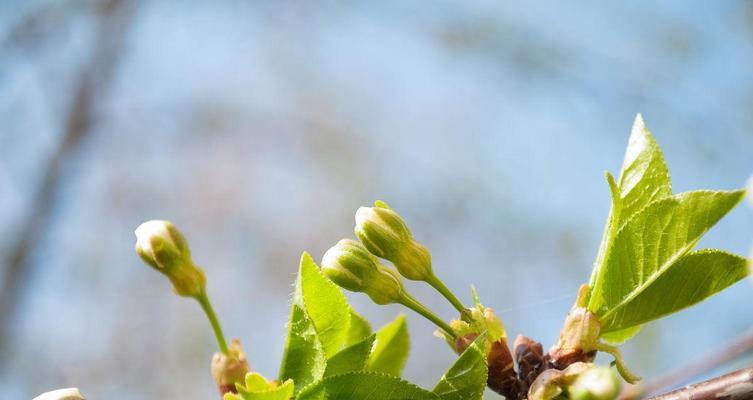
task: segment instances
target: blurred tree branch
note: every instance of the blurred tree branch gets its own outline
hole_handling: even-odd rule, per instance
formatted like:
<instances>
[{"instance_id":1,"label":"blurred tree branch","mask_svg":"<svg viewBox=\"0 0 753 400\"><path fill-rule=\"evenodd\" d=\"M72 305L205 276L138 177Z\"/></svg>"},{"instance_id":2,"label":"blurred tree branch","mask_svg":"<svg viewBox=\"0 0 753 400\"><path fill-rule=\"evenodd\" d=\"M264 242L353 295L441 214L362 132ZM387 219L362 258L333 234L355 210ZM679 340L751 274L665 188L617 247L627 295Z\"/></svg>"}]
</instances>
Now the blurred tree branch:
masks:
<instances>
[{"instance_id":1,"label":"blurred tree branch","mask_svg":"<svg viewBox=\"0 0 753 400\"><path fill-rule=\"evenodd\" d=\"M30 201L31 205L18 233L14 236L17 240L10 248L0 282L0 352L6 350L14 325L14 321L22 302L23 291L32 275L32 265L28 261L38 237L43 234L49 220L62 179L62 167L76 156L78 149L88 133L95 119L96 107L106 93L116 66L123 52L128 29L135 14L136 2L117 0L102 0L89 3L95 8L98 28L89 61L85 63L79 75L70 107L65 118L60 141L57 148L53 151L44 168L40 184Z\"/></svg>"},{"instance_id":2,"label":"blurred tree branch","mask_svg":"<svg viewBox=\"0 0 753 400\"><path fill-rule=\"evenodd\" d=\"M707 371L714 369L731 361L753 349L753 330L744 333L720 348L716 348L695 361L665 375L658 377L644 386L640 385L628 387L621 396L620 398L624 400L638 398L675 387L680 384L687 382L691 379ZM753 386L752 389L750 396L753 398Z\"/></svg>"},{"instance_id":3,"label":"blurred tree branch","mask_svg":"<svg viewBox=\"0 0 753 400\"><path fill-rule=\"evenodd\" d=\"M649 400L738 400L753 399L753 366L730 373L705 381L687 386L665 394L649 398Z\"/></svg>"}]
</instances>

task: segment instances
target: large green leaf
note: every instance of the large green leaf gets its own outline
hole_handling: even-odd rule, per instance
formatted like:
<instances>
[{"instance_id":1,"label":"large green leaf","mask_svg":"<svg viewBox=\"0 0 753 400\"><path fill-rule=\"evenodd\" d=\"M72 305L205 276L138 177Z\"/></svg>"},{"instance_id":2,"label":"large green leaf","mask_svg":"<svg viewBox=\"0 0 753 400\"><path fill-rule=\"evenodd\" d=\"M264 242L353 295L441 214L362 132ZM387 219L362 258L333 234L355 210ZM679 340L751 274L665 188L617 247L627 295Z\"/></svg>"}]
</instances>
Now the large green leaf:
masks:
<instances>
[{"instance_id":1,"label":"large green leaf","mask_svg":"<svg viewBox=\"0 0 753 400\"><path fill-rule=\"evenodd\" d=\"M606 255L597 280L592 288L588 309L597 314L602 321L606 321L629 304L649 287L695 246L700 237L739 202L744 195L744 191L695 191L681 194L653 202L634 215L616 235L610 250Z\"/></svg>"},{"instance_id":2,"label":"large green leaf","mask_svg":"<svg viewBox=\"0 0 753 400\"><path fill-rule=\"evenodd\" d=\"M688 255L673 264L650 285L617 310L611 313L609 317L602 320L602 332L608 333L636 326L675 312L695 304L715 294L742 279L748 274L747 259L718 250L701 250Z\"/></svg>"},{"instance_id":3,"label":"large green leaf","mask_svg":"<svg viewBox=\"0 0 753 400\"><path fill-rule=\"evenodd\" d=\"M635 119L619 178L619 182L615 182L611 175L607 174L607 178L612 194L612 204L591 278L590 285L593 287L597 280L604 258L609 251L613 238L622 227L634 214L653 201L672 195L670 176L660 148L644 123L642 116L638 114Z\"/></svg>"},{"instance_id":4,"label":"large green leaf","mask_svg":"<svg viewBox=\"0 0 753 400\"><path fill-rule=\"evenodd\" d=\"M393 376L386 374L374 372L361 371L338 375L326 378L306 388L299 393L297 400L436 400L440 398L433 393Z\"/></svg>"},{"instance_id":5,"label":"large green leaf","mask_svg":"<svg viewBox=\"0 0 753 400\"><path fill-rule=\"evenodd\" d=\"M372 334L372 329L370 323L362 316L352 309L350 311L350 324L345 343L345 347L350 346L360 342Z\"/></svg>"},{"instance_id":6,"label":"large green leaf","mask_svg":"<svg viewBox=\"0 0 753 400\"><path fill-rule=\"evenodd\" d=\"M486 335L482 333L461 355L453 365L444 375L433 390L442 400L481 400L486 387L488 372L486 358L484 354L484 342L486 339Z\"/></svg>"},{"instance_id":7,"label":"large green leaf","mask_svg":"<svg viewBox=\"0 0 753 400\"><path fill-rule=\"evenodd\" d=\"M301 277L303 301L305 311L314 326L327 358L341 350L348 334L351 316L351 310L341 290L323 275L308 253L304 253L301 260L299 273Z\"/></svg>"},{"instance_id":8,"label":"large green leaf","mask_svg":"<svg viewBox=\"0 0 753 400\"><path fill-rule=\"evenodd\" d=\"M381 372L396 376L400 376L407 360L410 348L410 341L406 321L404 316L400 314L394 321L380 329L376 335L376 343L367 364L367 370L372 371Z\"/></svg>"},{"instance_id":9,"label":"large green leaf","mask_svg":"<svg viewBox=\"0 0 753 400\"><path fill-rule=\"evenodd\" d=\"M326 377L345 373L363 370L365 368L377 335L372 334L360 342L345 348L332 357L327 361L327 365L324 376Z\"/></svg>"}]
</instances>

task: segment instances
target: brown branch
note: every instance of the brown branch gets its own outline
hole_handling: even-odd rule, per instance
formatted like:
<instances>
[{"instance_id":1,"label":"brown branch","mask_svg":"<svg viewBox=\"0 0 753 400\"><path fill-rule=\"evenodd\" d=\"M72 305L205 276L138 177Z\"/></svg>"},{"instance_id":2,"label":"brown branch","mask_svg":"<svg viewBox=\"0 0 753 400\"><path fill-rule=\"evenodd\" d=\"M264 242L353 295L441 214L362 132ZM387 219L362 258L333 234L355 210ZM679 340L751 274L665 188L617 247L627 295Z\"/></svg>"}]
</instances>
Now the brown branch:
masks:
<instances>
[{"instance_id":1,"label":"brown branch","mask_svg":"<svg viewBox=\"0 0 753 400\"><path fill-rule=\"evenodd\" d=\"M687 386L665 394L650 398L649 400L740 400L753 399L753 367L740 370L705 381Z\"/></svg>"},{"instance_id":2,"label":"brown branch","mask_svg":"<svg viewBox=\"0 0 753 400\"><path fill-rule=\"evenodd\" d=\"M90 60L82 71L75 89L71 107L67 115L60 143L47 162L39 188L33 196L29 212L16 236L17 240L11 248L2 273L0 291L0 354L5 349L13 327L13 322L20 306L22 290L26 285L32 274L32 266L28 263L28 259L50 218L56 195L60 186L63 166L73 157L93 123L95 115L95 106L105 91L123 47L126 30L134 11L133 2L114 0L94 2L99 12L99 30Z\"/></svg>"},{"instance_id":3,"label":"brown branch","mask_svg":"<svg viewBox=\"0 0 753 400\"><path fill-rule=\"evenodd\" d=\"M711 370L727 363L735 359L741 355L753 349L753 330L744 333L723 347L715 349L707 353L695 361L683 367L656 379L644 386L634 386L627 389L620 398L625 400L638 398L643 395L647 395L678 386L707 371Z\"/></svg>"}]
</instances>

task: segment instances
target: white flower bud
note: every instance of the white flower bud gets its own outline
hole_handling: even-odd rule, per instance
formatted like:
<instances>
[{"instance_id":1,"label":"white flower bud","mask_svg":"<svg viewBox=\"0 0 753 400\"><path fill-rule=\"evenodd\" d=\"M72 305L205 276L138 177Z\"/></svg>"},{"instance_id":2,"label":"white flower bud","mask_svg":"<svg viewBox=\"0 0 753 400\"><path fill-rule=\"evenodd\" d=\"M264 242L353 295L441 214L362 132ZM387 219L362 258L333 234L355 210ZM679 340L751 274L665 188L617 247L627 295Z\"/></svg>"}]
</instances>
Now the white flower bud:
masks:
<instances>
[{"instance_id":1,"label":"white flower bud","mask_svg":"<svg viewBox=\"0 0 753 400\"><path fill-rule=\"evenodd\" d=\"M379 264L375 256L368 251L361 243L348 239L343 239L326 252L322 260L322 272L332 281L339 286L348 290L356 292L365 292L376 304L386 304L393 303L402 298L403 287L398 275L390 269Z\"/></svg>"},{"instance_id":2,"label":"white flower bud","mask_svg":"<svg viewBox=\"0 0 753 400\"><path fill-rule=\"evenodd\" d=\"M65 389L60 389L44 393L34 398L33 400L84 400L84 397L82 396L77 388L67 388Z\"/></svg>"},{"instance_id":3,"label":"white flower bud","mask_svg":"<svg viewBox=\"0 0 753 400\"><path fill-rule=\"evenodd\" d=\"M392 262L400 273L405 278L413 280L429 281L433 278L433 274L430 253L426 248L414 240L409 229L401 217L384 202L377 201L374 207L360 207L356 213L356 222L355 233L364 245L372 254Z\"/></svg>"},{"instance_id":4,"label":"white flower bud","mask_svg":"<svg viewBox=\"0 0 753 400\"><path fill-rule=\"evenodd\" d=\"M155 269L168 277L172 282L175 292L181 296L196 297L202 293L205 287L206 279L202 270L193 263L187 241L177 228L171 222L159 220L151 220L140 225L135 231L137 239L135 249L144 261Z\"/></svg>"}]
</instances>

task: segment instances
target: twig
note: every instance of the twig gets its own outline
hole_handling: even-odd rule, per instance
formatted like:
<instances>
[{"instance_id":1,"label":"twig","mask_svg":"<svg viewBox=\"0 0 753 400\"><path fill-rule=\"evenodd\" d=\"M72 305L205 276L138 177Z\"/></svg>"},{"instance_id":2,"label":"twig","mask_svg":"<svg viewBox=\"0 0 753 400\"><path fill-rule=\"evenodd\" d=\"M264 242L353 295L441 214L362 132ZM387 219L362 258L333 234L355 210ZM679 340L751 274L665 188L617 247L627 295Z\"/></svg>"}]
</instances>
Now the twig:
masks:
<instances>
[{"instance_id":1,"label":"twig","mask_svg":"<svg viewBox=\"0 0 753 400\"><path fill-rule=\"evenodd\" d=\"M122 51L125 34L134 10L133 3L117 0L95 1L100 14L99 33L88 64L82 71L73 98L72 105L67 116L59 145L48 161L39 187L32 199L29 212L17 235L17 241L11 248L2 273L0 292L0 354L4 350L10 336L17 311L20 306L22 290L31 276L32 266L26 261L33 251L36 240L43 232L49 220L61 179L61 169L72 157L90 129L94 119L94 107L100 96L104 93L118 59Z\"/></svg>"},{"instance_id":2,"label":"twig","mask_svg":"<svg viewBox=\"0 0 753 400\"><path fill-rule=\"evenodd\" d=\"M683 388L661 395L647 399L650 400L746 400L753 399L753 367L740 370L705 381L687 386Z\"/></svg>"},{"instance_id":3,"label":"twig","mask_svg":"<svg viewBox=\"0 0 753 400\"><path fill-rule=\"evenodd\" d=\"M721 366L745 353L753 348L753 330L750 330L724 346L707 353L699 359L677 370L656 379L644 386L635 386L627 389L625 393L619 398L623 399L632 399L640 397L644 394L647 395L678 386L705 372Z\"/></svg>"}]
</instances>

